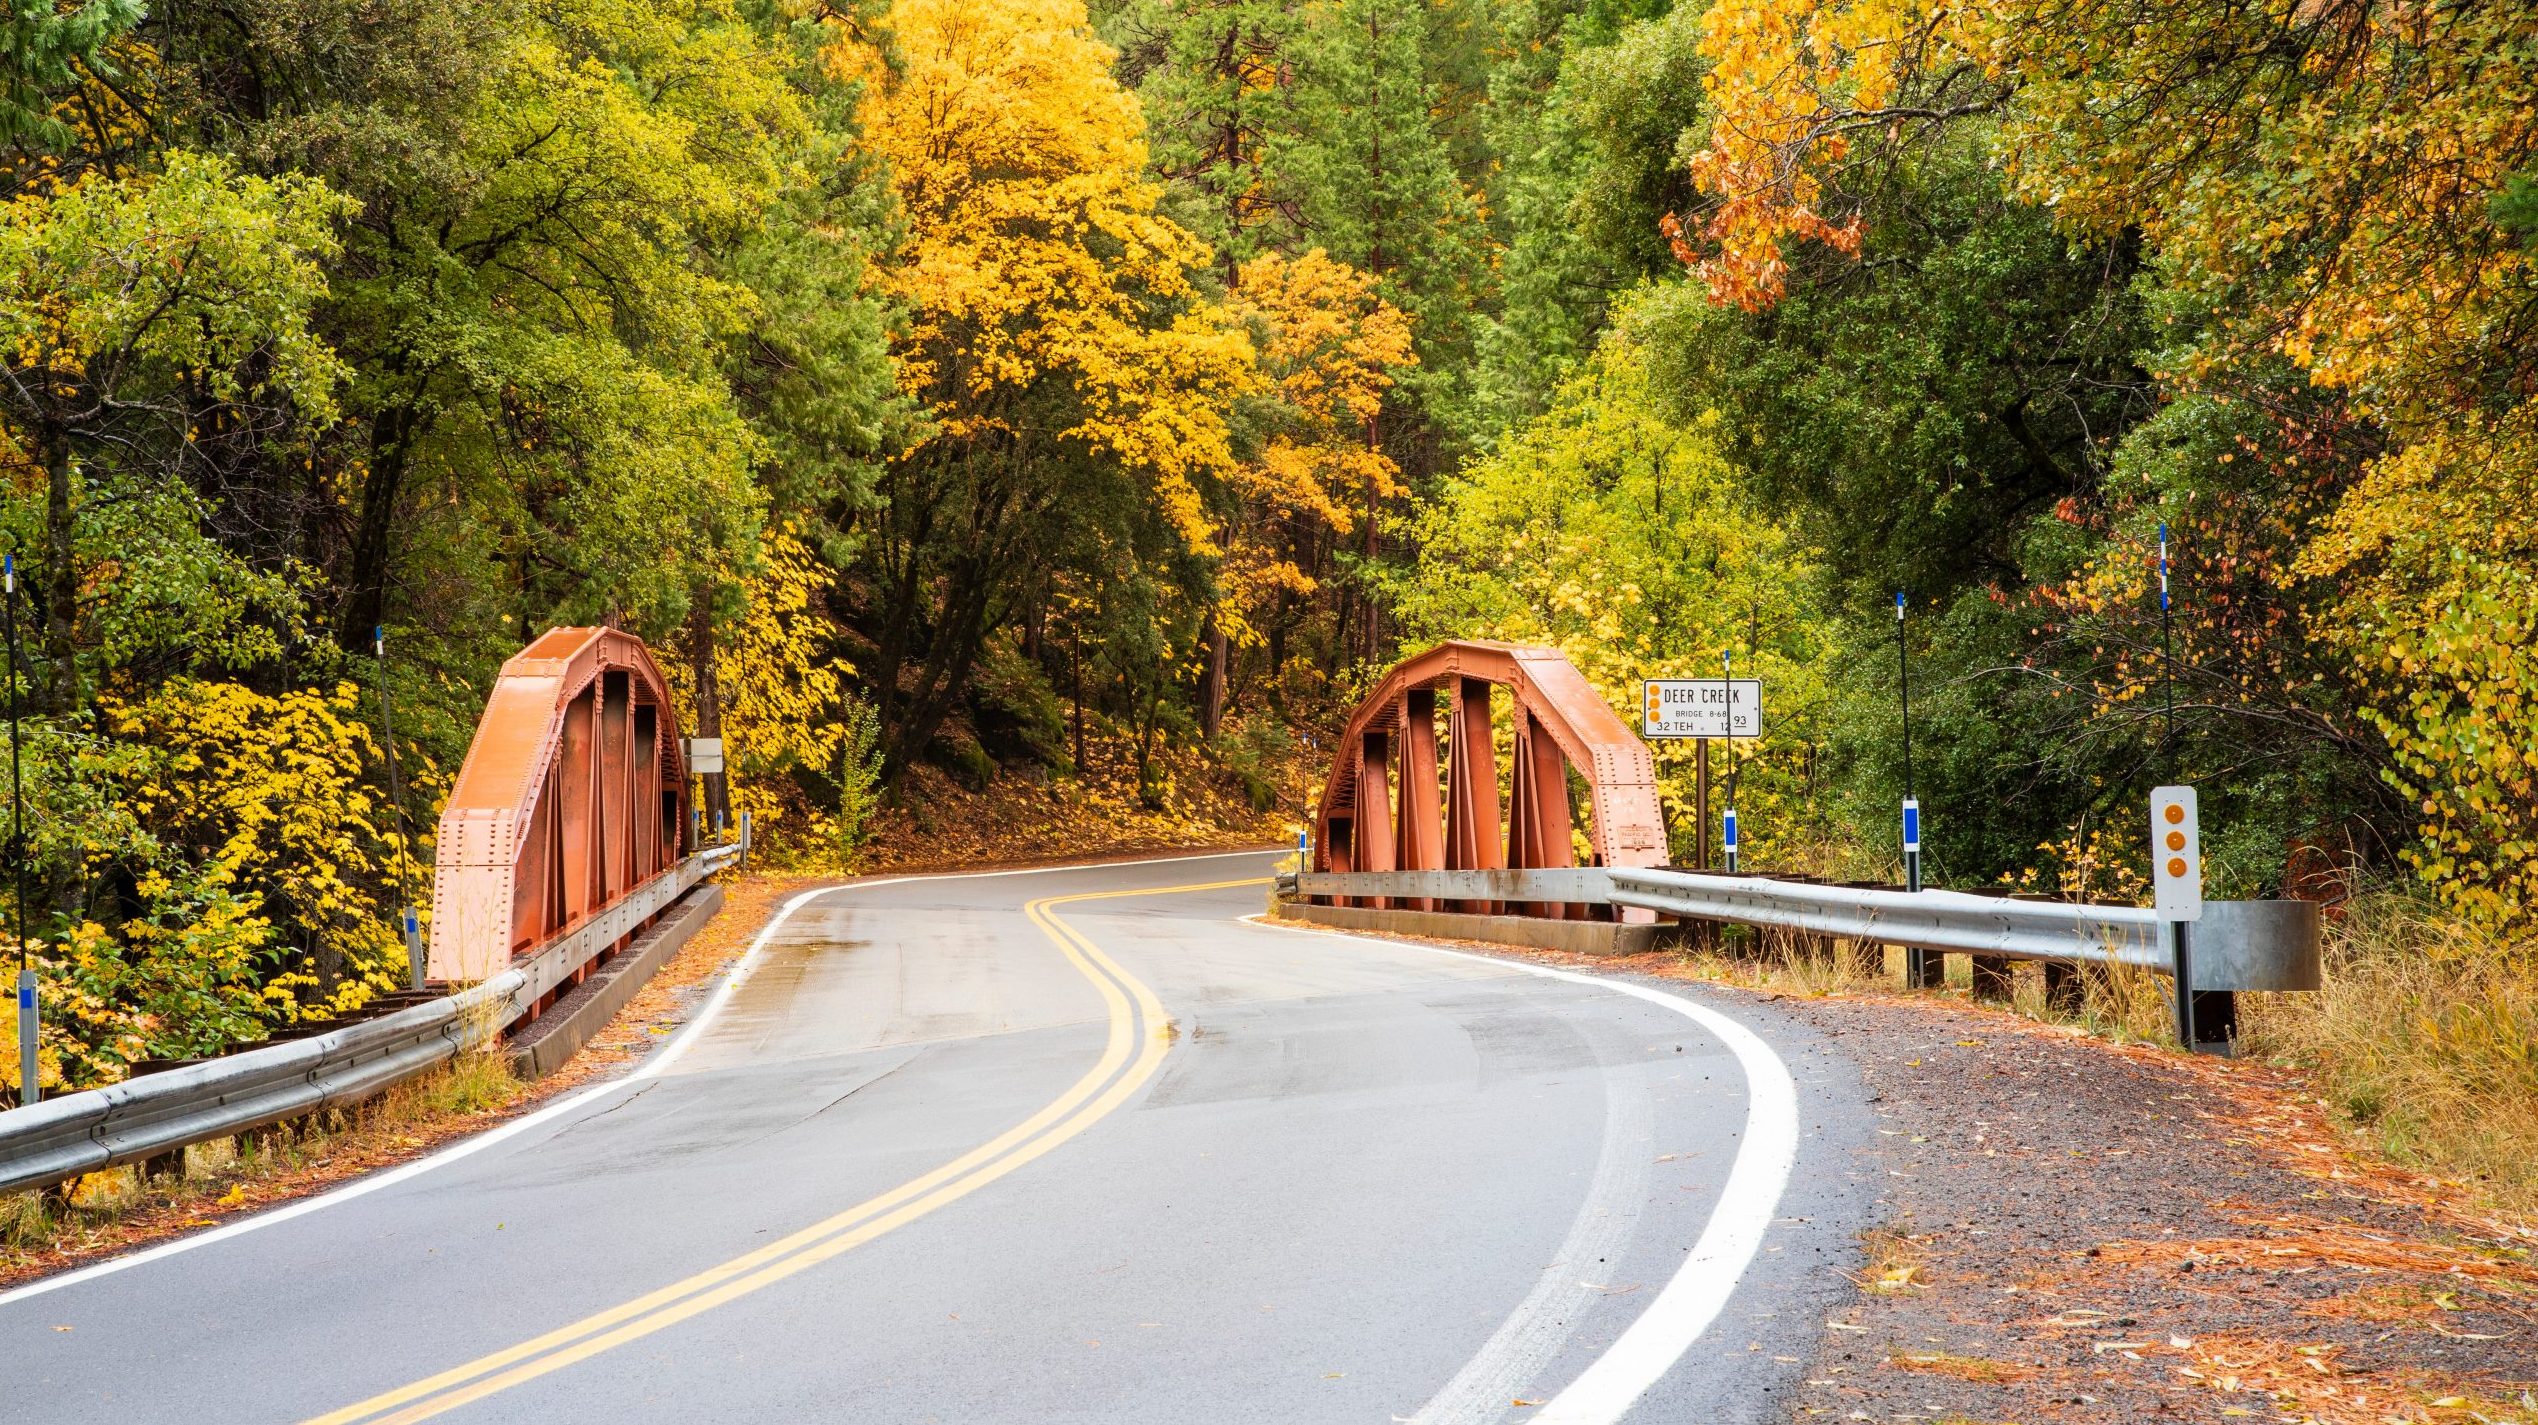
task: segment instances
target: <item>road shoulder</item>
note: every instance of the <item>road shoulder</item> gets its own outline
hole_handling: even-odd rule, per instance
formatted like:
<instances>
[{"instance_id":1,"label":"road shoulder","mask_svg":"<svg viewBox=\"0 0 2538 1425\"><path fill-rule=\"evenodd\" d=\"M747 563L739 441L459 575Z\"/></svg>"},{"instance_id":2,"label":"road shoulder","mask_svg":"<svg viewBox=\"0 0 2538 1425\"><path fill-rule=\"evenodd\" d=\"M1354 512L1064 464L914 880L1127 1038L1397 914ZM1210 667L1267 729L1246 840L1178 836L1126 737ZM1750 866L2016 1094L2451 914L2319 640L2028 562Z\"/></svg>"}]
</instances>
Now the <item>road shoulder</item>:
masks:
<instances>
[{"instance_id":1,"label":"road shoulder","mask_svg":"<svg viewBox=\"0 0 2538 1425\"><path fill-rule=\"evenodd\" d=\"M1812 1302L1827 1307L1796 1352L1805 1366L1788 1419L1926 1423L2263 1419L2329 1425L2538 1425L2538 1225L2479 1210L2466 1186L2401 1170L2338 1132L2323 1104L2290 1069L2118 1044L1951 995L1794 994L1716 983L1675 952L1592 958L1455 941L1453 949L1665 984L1699 983L1719 1006L1767 1012L1799 1028L1805 1058L1847 1066L1875 1119L1838 1175L1874 1194L1854 1250L1826 1257Z\"/></svg>"}]
</instances>

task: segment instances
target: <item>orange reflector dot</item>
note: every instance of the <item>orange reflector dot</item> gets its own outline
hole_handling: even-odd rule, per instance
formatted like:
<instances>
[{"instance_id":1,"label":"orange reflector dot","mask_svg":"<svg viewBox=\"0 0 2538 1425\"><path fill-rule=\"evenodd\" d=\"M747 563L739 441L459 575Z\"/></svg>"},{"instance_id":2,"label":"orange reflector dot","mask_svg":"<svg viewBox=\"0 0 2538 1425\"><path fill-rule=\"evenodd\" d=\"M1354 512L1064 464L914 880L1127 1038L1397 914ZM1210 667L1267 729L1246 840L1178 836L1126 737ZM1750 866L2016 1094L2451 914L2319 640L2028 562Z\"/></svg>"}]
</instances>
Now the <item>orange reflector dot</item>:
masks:
<instances>
[{"instance_id":1,"label":"orange reflector dot","mask_svg":"<svg viewBox=\"0 0 2538 1425\"><path fill-rule=\"evenodd\" d=\"M2178 803L2169 803L2164 810L2165 820L2172 825L2180 824L2184 819L2185 814L2183 806Z\"/></svg>"},{"instance_id":2,"label":"orange reflector dot","mask_svg":"<svg viewBox=\"0 0 2538 1425\"><path fill-rule=\"evenodd\" d=\"M2168 874L2173 877L2183 877L2187 872L2187 863L2182 857L2173 857L2167 862L2166 869Z\"/></svg>"},{"instance_id":3,"label":"orange reflector dot","mask_svg":"<svg viewBox=\"0 0 2538 1425\"><path fill-rule=\"evenodd\" d=\"M2183 832L2171 830L2166 837L2166 846L2172 851L2182 851L2187 843Z\"/></svg>"}]
</instances>

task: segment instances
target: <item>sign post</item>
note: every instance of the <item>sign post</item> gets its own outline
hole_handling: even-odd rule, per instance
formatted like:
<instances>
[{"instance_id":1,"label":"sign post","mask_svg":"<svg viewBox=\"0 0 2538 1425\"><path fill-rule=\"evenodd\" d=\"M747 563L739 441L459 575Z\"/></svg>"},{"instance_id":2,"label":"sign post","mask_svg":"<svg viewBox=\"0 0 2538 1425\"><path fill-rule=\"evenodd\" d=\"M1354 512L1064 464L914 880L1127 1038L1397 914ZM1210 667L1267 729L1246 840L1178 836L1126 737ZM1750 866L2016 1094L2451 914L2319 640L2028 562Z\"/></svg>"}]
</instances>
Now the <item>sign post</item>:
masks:
<instances>
[{"instance_id":1,"label":"sign post","mask_svg":"<svg viewBox=\"0 0 2538 1425\"><path fill-rule=\"evenodd\" d=\"M1740 761L1731 742L1727 749L1729 758L1727 803L1724 811L1723 836L1724 870L1733 875L1739 871L1739 856L1737 814L1737 786ZM1733 684L1732 651L1723 651L1721 689L1728 699L1732 727L1733 715Z\"/></svg>"},{"instance_id":2,"label":"sign post","mask_svg":"<svg viewBox=\"0 0 2538 1425\"><path fill-rule=\"evenodd\" d=\"M2203 869L2200 852L2199 809L2195 787L2174 784L2155 788L2151 797L2151 855L2155 913L2170 951L2179 1044L2193 1052L2228 1052L2235 1029L2234 998L2223 994L2197 992L2192 986L2191 926L2203 916Z\"/></svg>"},{"instance_id":3,"label":"sign post","mask_svg":"<svg viewBox=\"0 0 2538 1425\"><path fill-rule=\"evenodd\" d=\"M1643 735L1651 740L1696 740L1696 858L1700 869L1708 870L1709 808L1708 742L1712 739L1756 738L1762 732L1762 691L1759 679L1735 679L1728 661L1719 679L1645 679L1643 694ZM1735 762L1731 755L1729 803L1724 827L1727 870L1737 869L1737 832L1734 816Z\"/></svg>"}]
</instances>

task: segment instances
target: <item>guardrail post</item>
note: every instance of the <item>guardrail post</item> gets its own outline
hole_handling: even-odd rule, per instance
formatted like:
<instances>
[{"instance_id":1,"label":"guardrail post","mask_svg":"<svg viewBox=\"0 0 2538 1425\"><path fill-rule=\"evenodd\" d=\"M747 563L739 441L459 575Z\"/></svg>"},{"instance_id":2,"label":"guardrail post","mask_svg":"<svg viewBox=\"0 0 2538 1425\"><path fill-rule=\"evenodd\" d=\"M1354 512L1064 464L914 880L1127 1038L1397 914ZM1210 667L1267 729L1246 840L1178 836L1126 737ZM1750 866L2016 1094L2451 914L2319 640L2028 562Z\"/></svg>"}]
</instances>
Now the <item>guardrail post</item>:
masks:
<instances>
[{"instance_id":1,"label":"guardrail post","mask_svg":"<svg viewBox=\"0 0 2538 1425\"><path fill-rule=\"evenodd\" d=\"M2234 1042L2238 1033L2237 997L2235 991L2192 991L2194 1039L2192 1049L2199 1053L2212 1053L2228 1056L2234 1053Z\"/></svg>"},{"instance_id":2,"label":"guardrail post","mask_svg":"<svg viewBox=\"0 0 2538 1425\"><path fill-rule=\"evenodd\" d=\"M2084 1007L2085 989L2079 968L2075 965L2057 961L2047 961L2043 963L2046 1006L2056 1013L2076 1014Z\"/></svg>"},{"instance_id":3,"label":"guardrail post","mask_svg":"<svg viewBox=\"0 0 2538 1425\"><path fill-rule=\"evenodd\" d=\"M2014 972L2011 960L2003 957L1984 955L1970 955L1972 995L1979 1000L2007 1001L2014 997Z\"/></svg>"}]
</instances>

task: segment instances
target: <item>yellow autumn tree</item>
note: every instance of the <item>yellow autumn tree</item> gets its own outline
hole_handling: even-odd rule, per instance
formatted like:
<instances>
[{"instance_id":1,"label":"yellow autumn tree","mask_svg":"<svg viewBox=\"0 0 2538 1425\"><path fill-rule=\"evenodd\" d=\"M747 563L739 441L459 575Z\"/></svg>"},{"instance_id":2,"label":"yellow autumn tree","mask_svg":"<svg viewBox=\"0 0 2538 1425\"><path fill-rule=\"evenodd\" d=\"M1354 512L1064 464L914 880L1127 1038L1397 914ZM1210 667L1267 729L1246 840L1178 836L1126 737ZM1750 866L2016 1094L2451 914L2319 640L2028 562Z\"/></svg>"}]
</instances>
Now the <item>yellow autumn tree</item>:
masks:
<instances>
[{"instance_id":1,"label":"yellow autumn tree","mask_svg":"<svg viewBox=\"0 0 2538 1425\"><path fill-rule=\"evenodd\" d=\"M875 570L871 679L891 767L902 769L926 746L966 688L988 633L1033 594L1034 570L1106 542L1165 539L1202 558L1219 551L1204 489L1233 465L1230 407L1259 381L1247 335L1193 289L1189 273L1210 260L1206 245L1158 211L1138 101L1112 77L1113 52L1094 38L1080 0L896 0L875 37L842 32L831 62L865 87L860 119L869 149L886 161L907 240L876 272L877 285L908 314L895 344L902 387L931 419L928 433L886 465L869 543Z\"/></svg>"},{"instance_id":2,"label":"yellow autumn tree","mask_svg":"<svg viewBox=\"0 0 2538 1425\"><path fill-rule=\"evenodd\" d=\"M761 533L756 569L742 582L742 614L713 646L714 682L732 811L749 815L763 855L784 864L811 847L819 814L809 806L794 774L826 775L836 763L847 701L842 678L855 671L835 655L841 632L823 600L833 574L795 521L786 520ZM687 658L666 665L681 705L697 707L696 669Z\"/></svg>"},{"instance_id":3,"label":"yellow autumn tree","mask_svg":"<svg viewBox=\"0 0 2538 1425\"><path fill-rule=\"evenodd\" d=\"M1269 432L1257 455L1235 471L1232 483L1239 502L1220 575L1219 623L1236 642L1256 642L1256 612L1281 591L1303 597L1318 587L1301 556L1317 540L1348 534L1373 509L1406 493L1396 464L1368 434L1396 372L1415 364L1409 319L1379 295L1376 279L1315 249L1292 259L1270 252L1242 264L1230 308L1251 329L1270 388Z\"/></svg>"}]
</instances>

